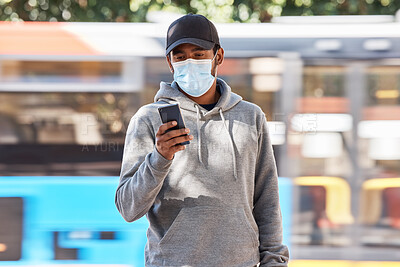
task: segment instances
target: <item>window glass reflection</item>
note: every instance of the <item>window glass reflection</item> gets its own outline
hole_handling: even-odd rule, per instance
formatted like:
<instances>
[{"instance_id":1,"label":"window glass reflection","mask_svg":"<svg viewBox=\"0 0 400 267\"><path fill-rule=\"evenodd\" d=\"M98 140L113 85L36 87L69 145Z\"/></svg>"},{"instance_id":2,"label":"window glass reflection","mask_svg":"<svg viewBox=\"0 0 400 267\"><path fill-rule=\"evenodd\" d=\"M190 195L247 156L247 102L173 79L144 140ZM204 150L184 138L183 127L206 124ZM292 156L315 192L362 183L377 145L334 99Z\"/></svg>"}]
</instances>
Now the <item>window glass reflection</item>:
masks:
<instances>
[{"instance_id":1,"label":"window glass reflection","mask_svg":"<svg viewBox=\"0 0 400 267\"><path fill-rule=\"evenodd\" d=\"M1 93L0 104L0 119L2 126L0 129L0 144L32 143L37 144L88 144L90 145L111 142L122 144L124 140L125 131L130 118L134 114L140 103L140 99L137 94L132 93L128 94L122 93Z\"/></svg>"}]
</instances>

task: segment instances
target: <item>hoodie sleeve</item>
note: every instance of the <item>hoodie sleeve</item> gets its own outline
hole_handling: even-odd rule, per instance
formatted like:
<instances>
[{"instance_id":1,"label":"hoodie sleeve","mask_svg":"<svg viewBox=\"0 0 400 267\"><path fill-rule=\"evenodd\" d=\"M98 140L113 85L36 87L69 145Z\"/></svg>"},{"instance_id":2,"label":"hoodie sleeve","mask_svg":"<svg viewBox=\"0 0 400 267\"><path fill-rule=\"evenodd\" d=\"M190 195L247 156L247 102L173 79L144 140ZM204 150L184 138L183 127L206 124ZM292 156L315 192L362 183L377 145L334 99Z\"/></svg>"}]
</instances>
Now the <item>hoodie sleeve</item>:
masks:
<instances>
[{"instance_id":1,"label":"hoodie sleeve","mask_svg":"<svg viewBox=\"0 0 400 267\"><path fill-rule=\"evenodd\" d=\"M262 113L261 120L261 127L258 140L258 157L256 165L255 183L254 202L254 206L253 210L255 219L259 228L259 236L260 244L259 248L260 254L260 267L267 267L288 266L289 254L288 248L282 244L282 219L279 201L278 186L278 178L276 164L270 139L266 117Z\"/></svg>"},{"instance_id":2,"label":"hoodie sleeve","mask_svg":"<svg viewBox=\"0 0 400 267\"><path fill-rule=\"evenodd\" d=\"M165 158L157 151L155 144L155 132L149 127L147 123L136 114L131 120L129 124L126 136L119 184L116 191L115 200L116 207L126 221L132 222L140 218L146 214L153 204L162 186L172 161Z\"/></svg>"}]
</instances>

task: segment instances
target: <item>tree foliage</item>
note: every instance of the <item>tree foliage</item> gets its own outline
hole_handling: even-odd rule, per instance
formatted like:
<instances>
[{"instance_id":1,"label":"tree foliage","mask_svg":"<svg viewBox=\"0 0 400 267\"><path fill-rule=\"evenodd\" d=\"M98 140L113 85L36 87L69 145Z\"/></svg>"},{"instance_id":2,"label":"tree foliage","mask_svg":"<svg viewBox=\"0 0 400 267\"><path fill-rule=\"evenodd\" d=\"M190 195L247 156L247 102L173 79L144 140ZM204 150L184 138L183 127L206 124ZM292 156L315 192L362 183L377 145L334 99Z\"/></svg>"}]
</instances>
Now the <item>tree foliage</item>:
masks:
<instances>
[{"instance_id":1,"label":"tree foliage","mask_svg":"<svg viewBox=\"0 0 400 267\"><path fill-rule=\"evenodd\" d=\"M279 16L328 15L394 15L400 7L400 1L396 0L267 0L180 0L174 1L166 0L53 0L0 0L0 20L22 21L71 21L94 22L145 22L149 11L167 11L180 14L192 13L204 15L216 22L269 22L271 18Z\"/></svg>"}]
</instances>

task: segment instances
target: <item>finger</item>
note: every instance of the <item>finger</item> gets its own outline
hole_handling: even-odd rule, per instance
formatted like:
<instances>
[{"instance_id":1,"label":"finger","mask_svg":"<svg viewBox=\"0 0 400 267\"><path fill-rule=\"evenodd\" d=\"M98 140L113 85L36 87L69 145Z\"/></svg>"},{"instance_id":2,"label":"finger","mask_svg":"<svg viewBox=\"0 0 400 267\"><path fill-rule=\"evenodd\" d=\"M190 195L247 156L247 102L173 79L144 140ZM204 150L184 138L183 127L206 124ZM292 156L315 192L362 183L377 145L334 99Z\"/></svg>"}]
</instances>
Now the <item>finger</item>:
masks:
<instances>
[{"instance_id":1,"label":"finger","mask_svg":"<svg viewBox=\"0 0 400 267\"><path fill-rule=\"evenodd\" d=\"M184 143L182 142L188 141L193 139L193 136L191 135L186 135L184 136L176 137L172 139L167 142L167 146L171 147L176 145L177 144Z\"/></svg>"},{"instance_id":2,"label":"finger","mask_svg":"<svg viewBox=\"0 0 400 267\"><path fill-rule=\"evenodd\" d=\"M169 140L178 136L185 135L189 133L191 131L187 128L181 128L183 129L172 130L164 134L165 141Z\"/></svg>"},{"instance_id":3,"label":"finger","mask_svg":"<svg viewBox=\"0 0 400 267\"><path fill-rule=\"evenodd\" d=\"M187 135L189 131L189 129L185 128L184 129L180 129L174 130L169 131L161 135L155 137L158 142L166 142L176 137L184 135Z\"/></svg>"},{"instance_id":4,"label":"finger","mask_svg":"<svg viewBox=\"0 0 400 267\"><path fill-rule=\"evenodd\" d=\"M156 135L163 135L168 129L173 127L177 125L177 122L175 121L172 121L165 123L160 126Z\"/></svg>"}]
</instances>

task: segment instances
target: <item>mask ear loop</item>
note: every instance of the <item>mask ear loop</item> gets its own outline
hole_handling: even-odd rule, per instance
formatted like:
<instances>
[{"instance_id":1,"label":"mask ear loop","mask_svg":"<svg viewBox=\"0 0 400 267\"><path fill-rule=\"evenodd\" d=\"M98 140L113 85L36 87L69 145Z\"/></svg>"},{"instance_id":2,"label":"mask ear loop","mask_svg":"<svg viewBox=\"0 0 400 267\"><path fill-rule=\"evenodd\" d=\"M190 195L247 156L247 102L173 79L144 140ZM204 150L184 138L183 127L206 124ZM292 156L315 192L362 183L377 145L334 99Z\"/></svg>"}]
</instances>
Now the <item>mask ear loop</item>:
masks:
<instances>
[{"instance_id":1,"label":"mask ear loop","mask_svg":"<svg viewBox=\"0 0 400 267\"><path fill-rule=\"evenodd\" d=\"M216 61L215 65L216 63L215 68L215 73L214 77L216 78L217 76L217 72L218 66L217 68L218 65ZM211 62L213 62L217 55L218 51L218 49L214 56Z\"/></svg>"}]
</instances>

